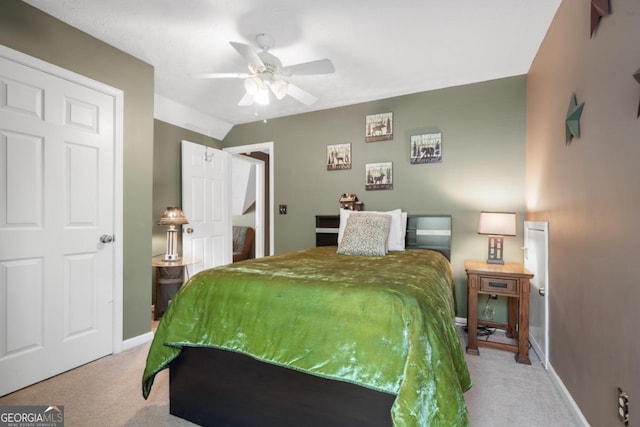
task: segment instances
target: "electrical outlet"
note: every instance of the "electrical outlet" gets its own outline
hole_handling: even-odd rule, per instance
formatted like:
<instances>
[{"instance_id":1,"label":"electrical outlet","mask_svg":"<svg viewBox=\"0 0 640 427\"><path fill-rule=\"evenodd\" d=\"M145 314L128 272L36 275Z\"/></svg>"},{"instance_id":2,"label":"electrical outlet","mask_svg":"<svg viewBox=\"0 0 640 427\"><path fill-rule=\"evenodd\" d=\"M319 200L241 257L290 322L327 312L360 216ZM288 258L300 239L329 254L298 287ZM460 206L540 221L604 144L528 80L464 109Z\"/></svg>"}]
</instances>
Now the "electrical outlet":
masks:
<instances>
[{"instance_id":1,"label":"electrical outlet","mask_svg":"<svg viewBox=\"0 0 640 427\"><path fill-rule=\"evenodd\" d=\"M630 424L629 423L629 395L620 388L618 388L618 416L621 422L622 422L626 425Z\"/></svg>"}]
</instances>

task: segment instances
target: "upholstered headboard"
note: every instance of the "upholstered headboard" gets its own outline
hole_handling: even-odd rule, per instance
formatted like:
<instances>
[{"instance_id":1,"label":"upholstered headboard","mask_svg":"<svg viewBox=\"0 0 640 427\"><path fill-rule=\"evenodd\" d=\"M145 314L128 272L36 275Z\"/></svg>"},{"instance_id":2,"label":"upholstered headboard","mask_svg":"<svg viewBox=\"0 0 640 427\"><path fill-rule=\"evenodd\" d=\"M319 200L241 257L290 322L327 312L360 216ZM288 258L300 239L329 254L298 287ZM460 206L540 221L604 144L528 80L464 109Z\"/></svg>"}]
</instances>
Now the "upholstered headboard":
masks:
<instances>
[{"instance_id":1,"label":"upholstered headboard","mask_svg":"<svg viewBox=\"0 0 640 427\"><path fill-rule=\"evenodd\" d=\"M408 248L431 249L440 252L450 260L451 252L451 238L452 220L450 215L409 215L407 219L406 239L405 246ZM316 246L336 246L340 220L340 215L318 215L316 218Z\"/></svg>"}]
</instances>

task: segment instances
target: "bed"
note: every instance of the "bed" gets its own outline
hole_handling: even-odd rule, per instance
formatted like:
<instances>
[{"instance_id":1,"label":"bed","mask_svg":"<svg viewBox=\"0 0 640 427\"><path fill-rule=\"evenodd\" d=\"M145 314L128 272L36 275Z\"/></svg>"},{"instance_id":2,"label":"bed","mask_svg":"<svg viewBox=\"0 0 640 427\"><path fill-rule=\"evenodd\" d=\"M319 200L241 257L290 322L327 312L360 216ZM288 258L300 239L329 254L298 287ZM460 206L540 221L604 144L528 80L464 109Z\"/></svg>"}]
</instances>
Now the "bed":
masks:
<instances>
[{"instance_id":1,"label":"bed","mask_svg":"<svg viewBox=\"0 0 640 427\"><path fill-rule=\"evenodd\" d=\"M403 240L408 249L389 252L380 256L355 256L338 253L343 245L319 247L241 262L205 271L193 276L180 290L160 322L149 352L142 382L144 398L150 394L155 374L170 367L170 413L202 425L231 426L463 426L469 423L463 394L471 385L462 347L454 325L453 274L448 258L450 238L450 216L409 217Z\"/></svg>"}]
</instances>

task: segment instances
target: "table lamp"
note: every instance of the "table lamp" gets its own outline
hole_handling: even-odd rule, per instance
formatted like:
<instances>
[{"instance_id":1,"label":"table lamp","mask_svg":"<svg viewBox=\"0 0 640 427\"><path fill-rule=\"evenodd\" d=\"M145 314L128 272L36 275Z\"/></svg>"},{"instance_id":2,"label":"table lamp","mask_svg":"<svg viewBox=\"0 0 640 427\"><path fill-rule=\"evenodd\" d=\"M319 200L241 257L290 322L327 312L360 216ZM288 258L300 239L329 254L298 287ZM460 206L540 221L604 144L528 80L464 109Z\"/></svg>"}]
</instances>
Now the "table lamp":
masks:
<instances>
[{"instance_id":1,"label":"table lamp","mask_svg":"<svg viewBox=\"0 0 640 427\"><path fill-rule=\"evenodd\" d=\"M478 233L489 235L488 240L488 253L487 264L504 264L503 255L503 236L516 236L516 214L503 212L489 212L481 211L478 229Z\"/></svg>"},{"instance_id":2,"label":"table lamp","mask_svg":"<svg viewBox=\"0 0 640 427\"><path fill-rule=\"evenodd\" d=\"M167 232L166 253L164 256L164 261L175 261L179 259L179 256L177 252L177 230L176 226L178 225L189 224L181 209L177 207L167 207L158 223L160 225L165 225L169 226Z\"/></svg>"}]
</instances>

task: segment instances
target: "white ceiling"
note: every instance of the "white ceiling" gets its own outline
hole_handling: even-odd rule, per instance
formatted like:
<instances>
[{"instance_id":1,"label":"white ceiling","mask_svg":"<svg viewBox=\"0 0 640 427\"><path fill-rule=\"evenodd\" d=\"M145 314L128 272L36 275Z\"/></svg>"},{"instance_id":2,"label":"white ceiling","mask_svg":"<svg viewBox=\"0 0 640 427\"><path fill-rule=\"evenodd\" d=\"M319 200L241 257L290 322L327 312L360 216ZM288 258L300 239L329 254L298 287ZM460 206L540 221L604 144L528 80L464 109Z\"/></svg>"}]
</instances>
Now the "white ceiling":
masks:
<instances>
[{"instance_id":1,"label":"white ceiling","mask_svg":"<svg viewBox=\"0 0 640 427\"><path fill-rule=\"evenodd\" d=\"M233 125L464 84L526 74L561 0L405 0L401 1L359 0L82 0L23 0L28 3L154 66L156 102L192 111L195 122L209 121L204 132L221 140ZM336 74L316 76L293 76L288 80L319 98L313 106L306 106L289 97L262 107L236 105L244 94L243 81L239 79L202 80L194 77L198 73L229 72L247 72L246 61L229 45L230 40L255 46L255 36L266 32L275 38L275 46L270 52L279 57L284 66L325 58L334 62Z\"/></svg>"}]
</instances>

